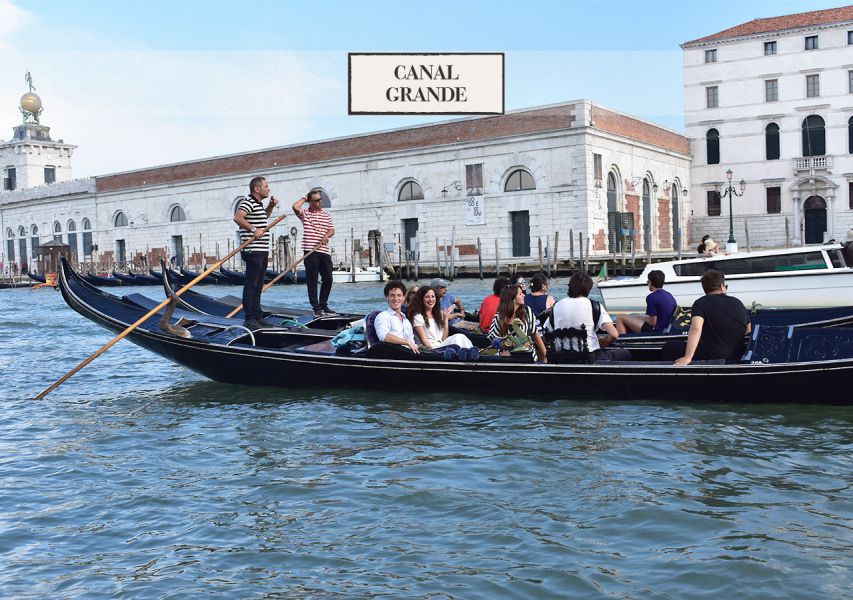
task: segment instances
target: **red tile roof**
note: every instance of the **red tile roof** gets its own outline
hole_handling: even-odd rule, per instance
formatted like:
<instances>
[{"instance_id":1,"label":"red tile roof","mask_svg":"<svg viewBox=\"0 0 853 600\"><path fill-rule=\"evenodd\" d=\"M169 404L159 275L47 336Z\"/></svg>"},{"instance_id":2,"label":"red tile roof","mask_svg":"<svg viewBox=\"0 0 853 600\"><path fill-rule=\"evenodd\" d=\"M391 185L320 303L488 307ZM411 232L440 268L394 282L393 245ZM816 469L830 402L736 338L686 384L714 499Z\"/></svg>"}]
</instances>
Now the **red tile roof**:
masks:
<instances>
[{"instance_id":1,"label":"red tile roof","mask_svg":"<svg viewBox=\"0 0 853 600\"><path fill-rule=\"evenodd\" d=\"M682 47L697 43L774 32L779 32L794 29L824 25L848 21L853 21L853 6L842 7L753 20L717 33L684 43Z\"/></svg>"}]
</instances>

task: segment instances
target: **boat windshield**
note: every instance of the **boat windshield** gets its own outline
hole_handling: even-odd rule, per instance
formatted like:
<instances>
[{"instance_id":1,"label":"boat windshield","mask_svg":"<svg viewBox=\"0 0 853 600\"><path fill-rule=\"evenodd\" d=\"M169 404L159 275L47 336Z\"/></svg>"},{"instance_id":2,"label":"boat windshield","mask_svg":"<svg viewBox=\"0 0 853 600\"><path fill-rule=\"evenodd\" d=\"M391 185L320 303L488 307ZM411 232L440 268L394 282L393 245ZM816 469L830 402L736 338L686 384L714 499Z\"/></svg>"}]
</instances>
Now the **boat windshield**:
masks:
<instances>
[{"instance_id":1,"label":"boat windshield","mask_svg":"<svg viewBox=\"0 0 853 600\"><path fill-rule=\"evenodd\" d=\"M817 250L808 252L765 256L749 256L738 258L711 260L674 265L675 273L680 276L700 276L710 269L716 269L727 275L785 272L805 270L826 269L827 265L822 252Z\"/></svg>"}]
</instances>

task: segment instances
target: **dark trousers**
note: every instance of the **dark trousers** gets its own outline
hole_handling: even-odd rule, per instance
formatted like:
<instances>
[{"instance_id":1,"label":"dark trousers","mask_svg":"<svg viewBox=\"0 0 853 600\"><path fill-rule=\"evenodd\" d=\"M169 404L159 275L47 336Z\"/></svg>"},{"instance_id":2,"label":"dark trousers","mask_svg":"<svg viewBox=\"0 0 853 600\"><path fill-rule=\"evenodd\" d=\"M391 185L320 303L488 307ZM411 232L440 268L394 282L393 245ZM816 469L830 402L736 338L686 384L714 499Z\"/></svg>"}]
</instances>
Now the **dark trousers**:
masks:
<instances>
[{"instance_id":1,"label":"dark trousers","mask_svg":"<svg viewBox=\"0 0 853 600\"><path fill-rule=\"evenodd\" d=\"M245 320L259 320L263 318L263 313L261 309L260 300L264 278L268 263L268 252L248 252L242 251L241 256L245 264L245 271L246 279L243 290L242 301Z\"/></svg>"},{"instance_id":2,"label":"dark trousers","mask_svg":"<svg viewBox=\"0 0 853 600\"><path fill-rule=\"evenodd\" d=\"M306 275L306 279L309 301L315 312L319 310L328 310L328 299L332 288L333 270L331 258L329 254L318 252L314 252L304 260ZM319 297L318 299L317 291L318 275L322 278Z\"/></svg>"}]
</instances>

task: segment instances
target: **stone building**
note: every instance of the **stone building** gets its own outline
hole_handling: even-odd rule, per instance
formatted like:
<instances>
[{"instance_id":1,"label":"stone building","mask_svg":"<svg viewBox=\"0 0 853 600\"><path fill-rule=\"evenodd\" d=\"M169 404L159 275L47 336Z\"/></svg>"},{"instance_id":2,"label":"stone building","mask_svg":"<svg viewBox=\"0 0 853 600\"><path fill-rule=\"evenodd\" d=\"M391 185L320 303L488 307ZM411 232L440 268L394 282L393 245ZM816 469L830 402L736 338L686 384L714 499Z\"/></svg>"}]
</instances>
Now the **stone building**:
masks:
<instances>
[{"instance_id":1,"label":"stone building","mask_svg":"<svg viewBox=\"0 0 853 600\"><path fill-rule=\"evenodd\" d=\"M335 264L347 261L354 237L366 258L370 231L381 230L385 242L396 242L405 249L418 247L422 265L444 258L450 239L455 239L455 264L475 264L478 238L486 261L493 261L496 249L502 261L531 266L538 262L538 239L553 245L555 232L560 232L559 260L569 256L569 231L591 237L591 252L601 255L634 245L639 250L672 251L687 235L690 206L684 194L689 187L690 157L685 136L582 100L490 116L457 120L149 168L0 194L0 223L7 239L7 258L26 239L57 237L72 244L80 259L122 263L146 256L150 264L161 256L197 262L224 255L238 238L231 217L252 176L265 175L283 210L312 188L321 188L335 220L337 235L332 239ZM301 224L292 214L278 233L301 235Z\"/></svg>"},{"instance_id":2,"label":"stone building","mask_svg":"<svg viewBox=\"0 0 853 600\"><path fill-rule=\"evenodd\" d=\"M787 243L817 243L829 238L843 239L853 224L853 6L755 20L683 44L686 130L694 159L691 173L694 234L708 233L721 242L729 237L729 199L733 200L735 240L744 248L747 223L752 246L782 246ZM727 191L727 170L732 169L735 191L741 178L747 182L743 197L720 198L719 191Z\"/></svg>"}]
</instances>

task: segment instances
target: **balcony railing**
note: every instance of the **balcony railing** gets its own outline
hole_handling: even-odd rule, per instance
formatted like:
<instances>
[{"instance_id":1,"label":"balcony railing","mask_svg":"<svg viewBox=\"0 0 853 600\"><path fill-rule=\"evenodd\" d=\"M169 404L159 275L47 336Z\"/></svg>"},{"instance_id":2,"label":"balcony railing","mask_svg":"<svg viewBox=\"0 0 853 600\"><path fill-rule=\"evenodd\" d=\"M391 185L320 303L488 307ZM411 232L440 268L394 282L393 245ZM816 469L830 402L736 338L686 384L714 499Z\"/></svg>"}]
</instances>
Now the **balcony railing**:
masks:
<instances>
[{"instance_id":1,"label":"balcony railing","mask_svg":"<svg viewBox=\"0 0 853 600\"><path fill-rule=\"evenodd\" d=\"M794 159L794 169L795 175L797 175L804 171L831 171L832 165L832 156L814 156L812 157L800 157Z\"/></svg>"}]
</instances>

